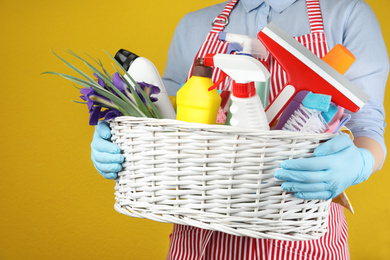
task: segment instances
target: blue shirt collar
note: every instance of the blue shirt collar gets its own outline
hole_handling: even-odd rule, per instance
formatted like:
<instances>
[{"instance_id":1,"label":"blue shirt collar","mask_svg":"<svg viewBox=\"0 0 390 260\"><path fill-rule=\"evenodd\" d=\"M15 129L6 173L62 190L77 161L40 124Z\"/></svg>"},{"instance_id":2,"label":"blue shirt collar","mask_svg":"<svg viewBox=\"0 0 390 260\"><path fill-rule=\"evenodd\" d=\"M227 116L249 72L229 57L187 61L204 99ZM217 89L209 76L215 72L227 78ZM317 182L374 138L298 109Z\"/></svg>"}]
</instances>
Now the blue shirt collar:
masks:
<instances>
[{"instance_id":1,"label":"blue shirt collar","mask_svg":"<svg viewBox=\"0 0 390 260\"><path fill-rule=\"evenodd\" d=\"M269 2L268 3L276 12L280 13L290 6L291 5L298 0L240 0L243 4L246 11L247 12L249 12L257 8L262 4L265 2Z\"/></svg>"}]
</instances>

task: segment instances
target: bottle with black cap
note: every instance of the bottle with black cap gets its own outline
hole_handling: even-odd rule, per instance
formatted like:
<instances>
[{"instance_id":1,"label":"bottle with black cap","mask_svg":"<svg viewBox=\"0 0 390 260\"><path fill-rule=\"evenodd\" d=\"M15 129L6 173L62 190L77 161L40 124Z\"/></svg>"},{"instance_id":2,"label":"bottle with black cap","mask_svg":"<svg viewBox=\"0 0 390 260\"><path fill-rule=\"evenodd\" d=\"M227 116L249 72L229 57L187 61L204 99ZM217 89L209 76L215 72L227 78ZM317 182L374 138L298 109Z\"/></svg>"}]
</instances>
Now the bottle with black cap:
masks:
<instances>
[{"instance_id":1,"label":"bottle with black cap","mask_svg":"<svg viewBox=\"0 0 390 260\"><path fill-rule=\"evenodd\" d=\"M209 90L214 84L211 79L212 73L212 68L210 67L204 66L202 57L195 61L193 68L192 76L180 89L177 94L177 120L199 123L212 124L216 124L217 115L221 102L221 97L216 89Z\"/></svg>"},{"instance_id":2,"label":"bottle with black cap","mask_svg":"<svg viewBox=\"0 0 390 260\"><path fill-rule=\"evenodd\" d=\"M158 100L154 103L157 108L163 117L169 119L175 119L176 115L173 107L159 73L157 69L153 63L145 57L141 57L131 52L124 49L121 49L116 53L115 58L136 82L144 82L156 86L160 88L160 93L155 96Z\"/></svg>"}]
</instances>

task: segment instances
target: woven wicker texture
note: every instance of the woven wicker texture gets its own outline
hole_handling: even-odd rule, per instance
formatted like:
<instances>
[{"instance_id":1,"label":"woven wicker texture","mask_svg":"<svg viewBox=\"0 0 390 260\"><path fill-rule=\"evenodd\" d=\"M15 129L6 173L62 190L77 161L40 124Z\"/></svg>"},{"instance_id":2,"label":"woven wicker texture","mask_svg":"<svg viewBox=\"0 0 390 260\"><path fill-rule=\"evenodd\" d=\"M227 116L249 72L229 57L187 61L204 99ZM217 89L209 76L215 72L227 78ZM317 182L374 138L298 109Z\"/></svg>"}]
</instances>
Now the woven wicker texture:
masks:
<instances>
[{"instance_id":1,"label":"woven wicker texture","mask_svg":"<svg viewBox=\"0 0 390 260\"><path fill-rule=\"evenodd\" d=\"M201 228L215 230L235 235L286 240L305 240L318 238L326 233L330 201L312 200L301 200L282 190L280 186L282 182L273 177L273 173L284 159L309 157L320 142L331 138L328 134L306 134L283 131L264 131L236 128L230 126L197 124L165 119L161 120L148 118L118 117L110 123L112 131L112 141L120 146L125 157L122 170L116 180L116 201L115 208L118 212L132 217L145 218L156 221L189 225Z\"/></svg>"}]
</instances>

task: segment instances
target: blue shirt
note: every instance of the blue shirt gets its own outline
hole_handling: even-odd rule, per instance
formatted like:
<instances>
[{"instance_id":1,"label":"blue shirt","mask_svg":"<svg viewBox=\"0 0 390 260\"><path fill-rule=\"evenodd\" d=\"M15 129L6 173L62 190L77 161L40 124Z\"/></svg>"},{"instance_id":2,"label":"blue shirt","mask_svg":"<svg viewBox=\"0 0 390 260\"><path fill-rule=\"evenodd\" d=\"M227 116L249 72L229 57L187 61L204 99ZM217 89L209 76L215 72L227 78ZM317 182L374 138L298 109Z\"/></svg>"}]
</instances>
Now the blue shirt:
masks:
<instances>
[{"instance_id":1,"label":"blue shirt","mask_svg":"<svg viewBox=\"0 0 390 260\"><path fill-rule=\"evenodd\" d=\"M384 95L389 69L389 59L379 23L374 13L368 4L361 0L320 0L321 9L328 48L332 49L336 44L341 44L353 53L356 58L355 62L346 73L345 77L359 87L371 97L368 102L358 113L353 113L348 125L355 137L364 136L371 138L379 142L386 156L386 149L383 136L385 127ZM236 5L229 18L229 23L224 31L233 33L250 35L256 37L259 31L271 21L293 36L302 36L310 33L310 27L305 0L240 0ZM226 3L220 3L185 15L176 28L168 53L166 68L163 76L163 80L169 94L174 95L185 81L194 58L204 40L212 27L211 23L214 19L223 9Z\"/></svg>"}]
</instances>

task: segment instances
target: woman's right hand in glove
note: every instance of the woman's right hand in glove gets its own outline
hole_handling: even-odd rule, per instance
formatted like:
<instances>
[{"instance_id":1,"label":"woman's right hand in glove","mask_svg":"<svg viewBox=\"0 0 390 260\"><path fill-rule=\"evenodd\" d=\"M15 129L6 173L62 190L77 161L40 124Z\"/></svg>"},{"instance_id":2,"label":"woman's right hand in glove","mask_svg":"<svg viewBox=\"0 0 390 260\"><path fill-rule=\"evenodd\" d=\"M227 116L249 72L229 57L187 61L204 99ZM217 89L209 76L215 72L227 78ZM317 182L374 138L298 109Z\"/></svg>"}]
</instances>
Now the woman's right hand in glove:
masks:
<instances>
[{"instance_id":1,"label":"woman's right hand in glove","mask_svg":"<svg viewBox=\"0 0 390 260\"><path fill-rule=\"evenodd\" d=\"M117 174L122 168L122 164L124 160L123 156L120 152L120 148L115 144L111 142L111 132L108 123L101 121L95 126L95 130L91 146L91 158L94 165L96 169L104 178L109 179L113 179L117 178Z\"/></svg>"}]
</instances>

